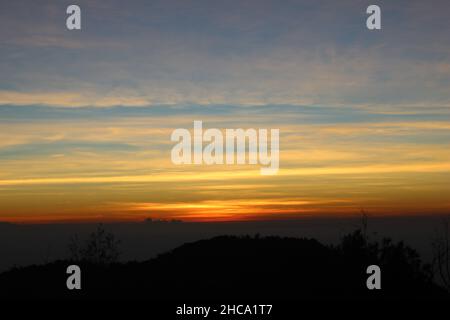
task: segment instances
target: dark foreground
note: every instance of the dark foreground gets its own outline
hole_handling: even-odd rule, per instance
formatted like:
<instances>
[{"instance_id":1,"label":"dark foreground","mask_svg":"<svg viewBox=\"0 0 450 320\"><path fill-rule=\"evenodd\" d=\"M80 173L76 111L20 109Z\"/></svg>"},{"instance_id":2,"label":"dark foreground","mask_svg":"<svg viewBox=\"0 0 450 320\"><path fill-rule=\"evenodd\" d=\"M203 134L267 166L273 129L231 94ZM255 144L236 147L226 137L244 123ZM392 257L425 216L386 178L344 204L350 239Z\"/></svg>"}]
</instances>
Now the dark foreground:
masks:
<instances>
[{"instance_id":1,"label":"dark foreground","mask_svg":"<svg viewBox=\"0 0 450 320\"><path fill-rule=\"evenodd\" d=\"M150 260L142 262L109 263L86 261L59 261L43 265L17 268L0 274L0 299L126 299L141 299L159 301L221 301L238 300L266 302L285 300L307 300L322 299L335 300L356 299L360 300L385 299L449 299L447 291L433 282L431 268L423 264L415 251L401 243L393 243L388 240L374 243L367 242L361 232L357 231L342 239L338 246L326 246L313 239L282 238L276 237L245 237L223 236L186 244ZM81 267L82 290L68 290L66 286L66 269L72 263ZM366 267L374 264L380 266L382 290L369 290L366 285L367 278Z\"/></svg>"}]
</instances>

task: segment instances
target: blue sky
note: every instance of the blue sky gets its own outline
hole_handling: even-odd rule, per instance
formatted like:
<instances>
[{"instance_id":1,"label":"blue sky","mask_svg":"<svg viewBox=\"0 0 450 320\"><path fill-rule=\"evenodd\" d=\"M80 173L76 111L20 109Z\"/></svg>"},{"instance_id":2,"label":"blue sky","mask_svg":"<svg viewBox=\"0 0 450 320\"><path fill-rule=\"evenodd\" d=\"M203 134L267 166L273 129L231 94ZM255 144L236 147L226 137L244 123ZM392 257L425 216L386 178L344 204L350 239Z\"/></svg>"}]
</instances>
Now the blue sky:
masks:
<instances>
[{"instance_id":1,"label":"blue sky","mask_svg":"<svg viewBox=\"0 0 450 320\"><path fill-rule=\"evenodd\" d=\"M358 214L361 207L377 214L405 214L448 213L450 209L450 142L450 2L442 0L420 1L376 1L382 11L382 30L369 32L366 27L366 8L372 1L233 0L77 1L82 11L82 31L68 31L65 26L66 8L72 1L17 1L0 1L0 221L26 221L136 219L167 216L185 219L243 219L259 217L322 214ZM193 120L202 120L205 127L226 128L280 128L280 173L274 177L261 177L255 167L175 166L170 162L170 133L177 128L192 128Z\"/></svg>"},{"instance_id":2,"label":"blue sky","mask_svg":"<svg viewBox=\"0 0 450 320\"><path fill-rule=\"evenodd\" d=\"M220 104L243 105L263 104L336 105L382 105L449 106L448 88L450 81L448 1L379 1L382 11L382 31L369 32L365 26L367 1L211 1L79 1L83 22L81 31L65 30L66 1L19 1L1 2L0 19L1 54L0 61L0 103L45 104L71 106L90 106L176 104Z\"/></svg>"}]
</instances>

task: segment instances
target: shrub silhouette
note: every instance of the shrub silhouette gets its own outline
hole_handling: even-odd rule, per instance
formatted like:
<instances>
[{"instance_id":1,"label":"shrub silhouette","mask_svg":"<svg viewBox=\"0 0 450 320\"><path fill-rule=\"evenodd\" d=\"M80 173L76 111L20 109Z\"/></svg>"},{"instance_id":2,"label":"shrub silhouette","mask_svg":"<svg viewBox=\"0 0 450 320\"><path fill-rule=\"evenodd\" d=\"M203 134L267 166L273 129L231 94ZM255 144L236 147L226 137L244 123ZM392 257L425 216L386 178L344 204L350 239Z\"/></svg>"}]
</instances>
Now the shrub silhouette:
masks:
<instances>
[{"instance_id":1,"label":"shrub silhouette","mask_svg":"<svg viewBox=\"0 0 450 320\"><path fill-rule=\"evenodd\" d=\"M86 262L94 264L105 265L117 262L120 255L119 247L120 241L115 238L114 234L107 232L106 231L101 224L97 226L96 231L92 232L84 244L81 243L77 235L73 236L70 241L68 247L71 261L80 262Z\"/></svg>"}]
</instances>

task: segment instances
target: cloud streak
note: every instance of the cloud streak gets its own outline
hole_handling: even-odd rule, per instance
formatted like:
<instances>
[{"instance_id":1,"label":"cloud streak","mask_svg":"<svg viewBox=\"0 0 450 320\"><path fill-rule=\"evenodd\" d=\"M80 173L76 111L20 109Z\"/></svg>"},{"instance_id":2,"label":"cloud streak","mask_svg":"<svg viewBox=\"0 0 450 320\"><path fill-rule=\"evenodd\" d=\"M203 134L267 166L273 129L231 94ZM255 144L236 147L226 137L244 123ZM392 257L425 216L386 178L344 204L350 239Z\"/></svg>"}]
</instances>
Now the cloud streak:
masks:
<instances>
[{"instance_id":1,"label":"cloud streak","mask_svg":"<svg viewBox=\"0 0 450 320\"><path fill-rule=\"evenodd\" d=\"M158 210L158 214L189 219L235 219L261 217L291 217L295 215L356 212L363 206L377 214L399 214L448 212L450 164L450 89L449 1L381 1L383 27L380 32L370 32L365 28L366 8L371 1L331 0L281 2L274 0L221 1L217 0L94 1L80 0L83 18L82 32L70 32L64 28L66 3L51 1L2 1L0 5L0 127L0 220L115 219L142 219L147 211ZM202 120L206 128L279 128L281 133L281 168L277 176L261 177L257 166L174 166L170 160L170 133L177 128L192 128L193 120Z\"/></svg>"}]
</instances>

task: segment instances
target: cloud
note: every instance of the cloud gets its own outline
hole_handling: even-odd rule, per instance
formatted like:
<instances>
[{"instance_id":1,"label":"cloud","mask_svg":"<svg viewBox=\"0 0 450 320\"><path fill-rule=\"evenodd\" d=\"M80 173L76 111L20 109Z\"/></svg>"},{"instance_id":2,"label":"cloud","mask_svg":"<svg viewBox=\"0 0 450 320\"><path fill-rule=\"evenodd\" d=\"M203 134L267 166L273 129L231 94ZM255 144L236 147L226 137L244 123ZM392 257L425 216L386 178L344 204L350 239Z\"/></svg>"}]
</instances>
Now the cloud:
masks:
<instances>
[{"instance_id":1,"label":"cloud","mask_svg":"<svg viewBox=\"0 0 450 320\"><path fill-rule=\"evenodd\" d=\"M111 152L117 153L130 152L135 152L140 149L134 145L114 141L104 142L69 141L65 140L61 140L61 141L42 143L21 144L0 148L0 159L14 159L16 160L20 158L34 157L40 155L62 154L82 151L89 151L98 153Z\"/></svg>"},{"instance_id":2,"label":"cloud","mask_svg":"<svg viewBox=\"0 0 450 320\"><path fill-rule=\"evenodd\" d=\"M93 2L80 2L86 13L86 28L79 33L71 33L63 28L64 6L51 2L32 5L36 14L31 16L21 5L13 5L2 11L0 32L7 41L1 45L0 72L9 76L0 79L0 103L13 105L36 104L71 107L128 105L133 106L164 104L217 104L250 105L285 104L329 106L442 105L449 106L450 64L449 56L450 48L446 40L450 25L444 13L449 3L435 0L424 6L420 1L397 2L382 1L384 28L378 33L368 32L365 27L365 0L359 6L350 1L289 2L282 6L275 1L227 1L226 5L217 1L197 2L164 1L127 3L127 10L123 10L124 3L114 1L104 5Z\"/></svg>"},{"instance_id":3,"label":"cloud","mask_svg":"<svg viewBox=\"0 0 450 320\"><path fill-rule=\"evenodd\" d=\"M0 51L0 149L2 200L0 217L13 212L21 216L31 207L48 220L53 215L68 218L69 214L107 216L107 209L121 215L111 207L101 207L113 202L127 204L130 216L144 214L131 209L151 204L165 211L183 211L196 220L219 209L251 215L258 210L262 214L316 213L316 206L299 202L310 201L325 210L352 210L362 204L386 212L392 208L413 212L413 205L434 210L443 202L435 197L448 195L450 120L450 59L448 1L381 1L384 28L379 32L369 32L365 27L367 1L288 1L281 6L277 0L220 1L216 0L107 1L80 1L83 18L82 32L70 32L64 28L65 4L53 1L12 1L0 3ZM192 121L201 119L208 128L279 128L281 132L281 169L276 177L260 177L259 167L175 166L170 162L170 132L176 128L192 128ZM272 200L265 206L256 201L259 197ZM351 202L333 203L332 199L346 199Z\"/></svg>"},{"instance_id":4,"label":"cloud","mask_svg":"<svg viewBox=\"0 0 450 320\"><path fill-rule=\"evenodd\" d=\"M145 106L149 104L149 101L141 97L132 97L128 95L114 95L98 96L94 94L78 92L59 92L41 93L27 92L5 91L0 91L0 105L15 105L19 106L34 105L41 105L63 107L79 107L88 106L101 107L120 106L124 105L129 106Z\"/></svg>"}]
</instances>

